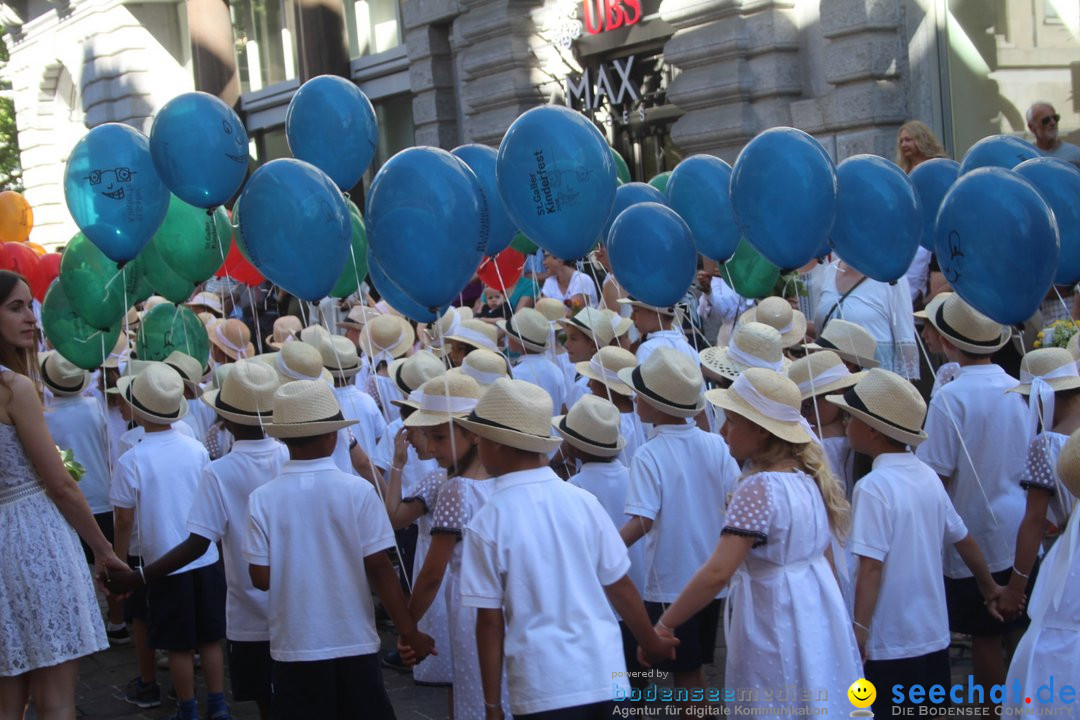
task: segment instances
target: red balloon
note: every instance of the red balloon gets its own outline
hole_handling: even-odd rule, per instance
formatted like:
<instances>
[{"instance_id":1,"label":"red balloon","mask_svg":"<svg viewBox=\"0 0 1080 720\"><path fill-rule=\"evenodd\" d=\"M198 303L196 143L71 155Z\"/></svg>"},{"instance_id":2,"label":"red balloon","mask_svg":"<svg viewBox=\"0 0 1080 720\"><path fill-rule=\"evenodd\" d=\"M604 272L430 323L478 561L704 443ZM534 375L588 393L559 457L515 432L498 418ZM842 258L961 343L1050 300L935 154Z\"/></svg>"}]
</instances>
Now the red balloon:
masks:
<instances>
[{"instance_id":1,"label":"red balloon","mask_svg":"<svg viewBox=\"0 0 1080 720\"><path fill-rule=\"evenodd\" d=\"M39 261L37 254L29 246L16 242L10 242L0 245L0 269L13 271L21 275L29 281L34 277Z\"/></svg>"},{"instance_id":2,"label":"red balloon","mask_svg":"<svg viewBox=\"0 0 1080 720\"><path fill-rule=\"evenodd\" d=\"M39 257L36 272L29 279L33 296L43 303L45 294L53 282L58 276L60 271L61 253L50 252Z\"/></svg>"},{"instance_id":3,"label":"red balloon","mask_svg":"<svg viewBox=\"0 0 1080 720\"><path fill-rule=\"evenodd\" d=\"M238 243L233 242L222 265L215 274L216 277L228 276L250 287L254 287L264 282L264 277L251 263L246 260L240 251Z\"/></svg>"},{"instance_id":4,"label":"red balloon","mask_svg":"<svg viewBox=\"0 0 1080 720\"><path fill-rule=\"evenodd\" d=\"M506 248L493 257L486 257L477 270L477 275L485 285L507 294L521 278L526 257L520 252L512 248Z\"/></svg>"}]
</instances>

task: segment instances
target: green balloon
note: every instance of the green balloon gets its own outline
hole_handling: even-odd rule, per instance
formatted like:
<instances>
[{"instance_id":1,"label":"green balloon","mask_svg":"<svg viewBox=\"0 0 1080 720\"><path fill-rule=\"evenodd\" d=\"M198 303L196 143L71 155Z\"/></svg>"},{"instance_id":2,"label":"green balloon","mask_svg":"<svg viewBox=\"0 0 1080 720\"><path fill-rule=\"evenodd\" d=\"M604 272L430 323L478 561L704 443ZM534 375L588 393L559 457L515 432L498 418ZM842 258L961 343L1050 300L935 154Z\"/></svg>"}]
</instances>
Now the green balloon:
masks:
<instances>
[{"instance_id":1,"label":"green balloon","mask_svg":"<svg viewBox=\"0 0 1080 720\"><path fill-rule=\"evenodd\" d=\"M134 287L134 294L129 296L129 307L132 307L144 301L154 294L154 290L146 274L145 262L140 256L126 264L124 270L132 277L129 280L129 288Z\"/></svg>"},{"instance_id":2,"label":"green balloon","mask_svg":"<svg viewBox=\"0 0 1080 720\"><path fill-rule=\"evenodd\" d=\"M115 346L121 330L121 319L117 318L113 326L108 329L98 329L87 322L75 308L61 283L55 283L46 294L42 307L42 323L45 334L54 348L65 358L82 369L91 370L99 367Z\"/></svg>"},{"instance_id":3,"label":"green balloon","mask_svg":"<svg viewBox=\"0 0 1080 720\"><path fill-rule=\"evenodd\" d=\"M669 179L671 175L671 171L666 171L661 173L660 173L649 180L648 184L658 190L662 193L666 194L666 190Z\"/></svg>"},{"instance_id":4,"label":"green balloon","mask_svg":"<svg viewBox=\"0 0 1080 720\"><path fill-rule=\"evenodd\" d=\"M71 305L89 325L100 330L112 329L125 314L128 308L138 302L140 273L138 267L130 268L130 264L121 269L81 233L77 233L68 244L61 260L59 280Z\"/></svg>"},{"instance_id":5,"label":"green balloon","mask_svg":"<svg viewBox=\"0 0 1080 720\"><path fill-rule=\"evenodd\" d=\"M509 246L527 256L531 255L537 252L538 246L534 243L526 236L522 232L517 232Z\"/></svg>"},{"instance_id":6,"label":"green balloon","mask_svg":"<svg viewBox=\"0 0 1080 720\"><path fill-rule=\"evenodd\" d=\"M622 183L629 183L631 180L630 170L625 160L619 152L609 146L611 152L616 165L616 171L617 179Z\"/></svg>"},{"instance_id":7,"label":"green balloon","mask_svg":"<svg viewBox=\"0 0 1080 720\"><path fill-rule=\"evenodd\" d=\"M189 308L182 306L178 307L169 303L162 303L152 308L142 319L136 340L136 355L141 360L163 360L173 351L178 350L195 358L205 367L209 359L209 339L205 328L200 320Z\"/></svg>"},{"instance_id":8,"label":"green balloon","mask_svg":"<svg viewBox=\"0 0 1080 720\"><path fill-rule=\"evenodd\" d=\"M188 301L196 287L195 283L183 277L168 263L154 244L150 242L141 252L137 259L143 263L143 268L146 279L156 294L161 295L173 303L179 304Z\"/></svg>"},{"instance_id":9,"label":"green balloon","mask_svg":"<svg viewBox=\"0 0 1080 720\"><path fill-rule=\"evenodd\" d=\"M177 275L193 284L201 283L210 277L222 264L231 246L231 225L224 208L219 207L211 213L204 209L189 205L173 195L165 218L149 244Z\"/></svg>"},{"instance_id":10,"label":"green balloon","mask_svg":"<svg viewBox=\"0 0 1080 720\"><path fill-rule=\"evenodd\" d=\"M350 255L342 272L330 293L330 297L345 298L354 293L359 286L360 281L367 275L367 241L365 225L362 215L354 203L347 201L349 208L352 231L350 251Z\"/></svg>"},{"instance_id":11,"label":"green balloon","mask_svg":"<svg viewBox=\"0 0 1080 720\"><path fill-rule=\"evenodd\" d=\"M744 297L759 299L770 296L779 276L779 268L768 261L743 238L740 242L732 258L721 266L722 276L735 291Z\"/></svg>"}]
</instances>

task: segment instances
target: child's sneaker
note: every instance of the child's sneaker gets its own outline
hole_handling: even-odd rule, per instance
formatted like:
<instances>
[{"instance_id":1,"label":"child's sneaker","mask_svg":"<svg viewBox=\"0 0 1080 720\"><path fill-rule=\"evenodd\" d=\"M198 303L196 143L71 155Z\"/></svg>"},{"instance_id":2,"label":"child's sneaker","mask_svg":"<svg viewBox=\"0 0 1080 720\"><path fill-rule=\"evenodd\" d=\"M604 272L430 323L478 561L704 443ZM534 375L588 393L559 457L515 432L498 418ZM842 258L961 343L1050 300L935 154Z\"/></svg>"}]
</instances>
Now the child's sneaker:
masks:
<instances>
[{"instance_id":1,"label":"child's sneaker","mask_svg":"<svg viewBox=\"0 0 1080 720\"><path fill-rule=\"evenodd\" d=\"M123 699L127 702L142 708L151 708L161 706L161 695L160 686L155 682L147 683L143 683L140 677L135 677L126 685Z\"/></svg>"},{"instance_id":2,"label":"child's sneaker","mask_svg":"<svg viewBox=\"0 0 1080 720\"><path fill-rule=\"evenodd\" d=\"M106 633L108 641L111 646L123 646L130 645L132 641L131 635L126 625L122 624L114 626L109 622Z\"/></svg>"}]
</instances>

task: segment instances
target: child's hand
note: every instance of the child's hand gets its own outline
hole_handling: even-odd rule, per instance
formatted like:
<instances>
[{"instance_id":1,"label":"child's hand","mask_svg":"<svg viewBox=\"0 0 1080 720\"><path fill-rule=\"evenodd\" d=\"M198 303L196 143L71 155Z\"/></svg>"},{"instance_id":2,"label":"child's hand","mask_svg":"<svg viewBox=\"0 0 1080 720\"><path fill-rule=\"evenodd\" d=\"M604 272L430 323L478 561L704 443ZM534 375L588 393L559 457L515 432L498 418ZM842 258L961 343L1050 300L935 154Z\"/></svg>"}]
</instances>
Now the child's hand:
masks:
<instances>
[{"instance_id":1,"label":"child's hand","mask_svg":"<svg viewBox=\"0 0 1080 720\"><path fill-rule=\"evenodd\" d=\"M130 567L124 562L111 550L106 553L95 555L95 564L94 577L98 586L108 595L112 593L106 585L113 573L126 572L130 572Z\"/></svg>"},{"instance_id":2,"label":"child's hand","mask_svg":"<svg viewBox=\"0 0 1080 720\"><path fill-rule=\"evenodd\" d=\"M414 664L420 662L429 655L438 655L435 647L433 638L428 635L417 630L409 635L403 635L399 637L398 644L399 651L407 664ZM405 651L401 650L404 645Z\"/></svg>"},{"instance_id":3,"label":"child's hand","mask_svg":"<svg viewBox=\"0 0 1080 720\"><path fill-rule=\"evenodd\" d=\"M394 441L394 452L392 462L394 467L399 469L403 468L408 459L407 450L407 429L403 427L395 436Z\"/></svg>"},{"instance_id":4,"label":"child's hand","mask_svg":"<svg viewBox=\"0 0 1080 720\"><path fill-rule=\"evenodd\" d=\"M653 662L675 659L676 655L675 649L681 642L666 628L655 627L653 637L649 639L647 645L639 645L638 652L638 659L641 664L649 668Z\"/></svg>"},{"instance_id":5,"label":"child's hand","mask_svg":"<svg viewBox=\"0 0 1080 720\"><path fill-rule=\"evenodd\" d=\"M114 595L124 595L132 592L142 585L140 576L136 571L119 571L115 570L110 572L106 579L105 584L109 594Z\"/></svg>"},{"instance_id":6,"label":"child's hand","mask_svg":"<svg viewBox=\"0 0 1080 720\"><path fill-rule=\"evenodd\" d=\"M1007 587L997 586L996 591L984 596L988 612L997 620L1011 619L1020 615L1026 607L1027 598L1025 594Z\"/></svg>"}]
</instances>

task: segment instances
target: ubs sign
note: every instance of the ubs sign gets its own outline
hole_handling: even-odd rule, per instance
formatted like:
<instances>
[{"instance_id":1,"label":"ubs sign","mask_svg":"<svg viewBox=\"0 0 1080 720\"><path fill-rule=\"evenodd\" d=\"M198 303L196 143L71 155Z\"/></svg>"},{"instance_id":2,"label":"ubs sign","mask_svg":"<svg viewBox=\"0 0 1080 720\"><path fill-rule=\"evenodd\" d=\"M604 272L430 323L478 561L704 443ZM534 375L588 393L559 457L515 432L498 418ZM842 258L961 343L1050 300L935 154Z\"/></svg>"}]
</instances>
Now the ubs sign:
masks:
<instances>
[{"instance_id":1,"label":"ubs sign","mask_svg":"<svg viewBox=\"0 0 1080 720\"><path fill-rule=\"evenodd\" d=\"M634 25L640 21L642 16L641 0L583 0L583 15L586 32L593 35Z\"/></svg>"}]
</instances>

